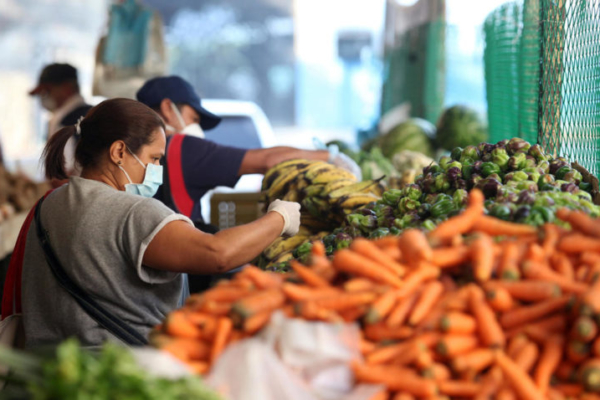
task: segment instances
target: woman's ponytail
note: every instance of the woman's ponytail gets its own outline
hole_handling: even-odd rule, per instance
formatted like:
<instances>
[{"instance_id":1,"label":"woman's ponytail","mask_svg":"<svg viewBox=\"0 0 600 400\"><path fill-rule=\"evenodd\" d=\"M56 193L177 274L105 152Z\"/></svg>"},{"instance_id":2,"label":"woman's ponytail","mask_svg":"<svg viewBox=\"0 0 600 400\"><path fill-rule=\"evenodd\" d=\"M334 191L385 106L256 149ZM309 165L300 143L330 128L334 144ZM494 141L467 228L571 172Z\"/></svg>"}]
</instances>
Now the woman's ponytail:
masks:
<instances>
[{"instance_id":1,"label":"woman's ponytail","mask_svg":"<svg viewBox=\"0 0 600 400\"><path fill-rule=\"evenodd\" d=\"M64 153L65 147L70 138L76 133L76 127L73 125L61 129L52 135L45 147L42 155L44 162L45 172L46 178L63 180L68 178L68 175L65 169L65 160Z\"/></svg>"}]
</instances>

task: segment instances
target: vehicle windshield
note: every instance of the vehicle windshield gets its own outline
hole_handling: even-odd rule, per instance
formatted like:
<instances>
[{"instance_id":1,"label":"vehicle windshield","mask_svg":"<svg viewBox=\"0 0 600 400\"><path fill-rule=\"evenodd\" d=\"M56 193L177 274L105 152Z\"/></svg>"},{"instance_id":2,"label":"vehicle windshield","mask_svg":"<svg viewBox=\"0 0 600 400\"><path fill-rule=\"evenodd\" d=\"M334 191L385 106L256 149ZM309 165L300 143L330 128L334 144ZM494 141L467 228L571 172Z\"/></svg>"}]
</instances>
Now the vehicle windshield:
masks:
<instances>
[{"instance_id":1,"label":"vehicle windshield","mask_svg":"<svg viewBox=\"0 0 600 400\"><path fill-rule=\"evenodd\" d=\"M258 133L252 119L246 116L222 116L222 120L217 127L205 132L206 138L219 144L224 145L247 149L254 149L262 147Z\"/></svg>"}]
</instances>

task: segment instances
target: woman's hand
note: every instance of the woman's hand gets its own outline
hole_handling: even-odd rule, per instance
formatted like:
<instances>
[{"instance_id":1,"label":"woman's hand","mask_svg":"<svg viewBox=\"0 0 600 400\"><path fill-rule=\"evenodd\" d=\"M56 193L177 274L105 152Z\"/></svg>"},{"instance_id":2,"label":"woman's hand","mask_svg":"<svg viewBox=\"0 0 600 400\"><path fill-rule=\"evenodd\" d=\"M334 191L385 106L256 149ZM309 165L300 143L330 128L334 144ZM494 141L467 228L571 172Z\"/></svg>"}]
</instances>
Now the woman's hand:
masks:
<instances>
[{"instance_id":1,"label":"woman's hand","mask_svg":"<svg viewBox=\"0 0 600 400\"><path fill-rule=\"evenodd\" d=\"M301 206L299 203L279 200L275 200L270 204L268 208L268 212L274 212L278 213L283 217L284 221L284 225L280 235L293 236L298 233L300 225L300 210Z\"/></svg>"}]
</instances>

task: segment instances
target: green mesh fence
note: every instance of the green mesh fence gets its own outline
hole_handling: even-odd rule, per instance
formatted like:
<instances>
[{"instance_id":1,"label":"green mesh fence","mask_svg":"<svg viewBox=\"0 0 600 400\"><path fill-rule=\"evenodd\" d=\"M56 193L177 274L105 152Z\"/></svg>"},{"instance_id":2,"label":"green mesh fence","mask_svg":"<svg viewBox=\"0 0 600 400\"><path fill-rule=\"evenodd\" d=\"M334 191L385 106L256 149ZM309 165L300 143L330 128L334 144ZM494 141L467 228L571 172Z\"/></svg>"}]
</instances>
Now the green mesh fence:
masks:
<instances>
[{"instance_id":1,"label":"green mesh fence","mask_svg":"<svg viewBox=\"0 0 600 400\"><path fill-rule=\"evenodd\" d=\"M539 142L549 153L565 156L580 163L596 175L600 169L600 0L523 0L507 3L488 16L484 25L486 48L484 54L489 124L491 140L496 141L515 136L519 136L531 142Z\"/></svg>"},{"instance_id":2,"label":"green mesh fence","mask_svg":"<svg viewBox=\"0 0 600 400\"><path fill-rule=\"evenodd\" d=\"M435 124L442 111L444 103L445 73L445 38L445 23L442 19L425 23L407 31L396 38L397 47L387 50L385 57L385 64L381 111L382 115L396 106L408 102L411 106L411 116L424 118Z\"/></svg>"}]
</instances>

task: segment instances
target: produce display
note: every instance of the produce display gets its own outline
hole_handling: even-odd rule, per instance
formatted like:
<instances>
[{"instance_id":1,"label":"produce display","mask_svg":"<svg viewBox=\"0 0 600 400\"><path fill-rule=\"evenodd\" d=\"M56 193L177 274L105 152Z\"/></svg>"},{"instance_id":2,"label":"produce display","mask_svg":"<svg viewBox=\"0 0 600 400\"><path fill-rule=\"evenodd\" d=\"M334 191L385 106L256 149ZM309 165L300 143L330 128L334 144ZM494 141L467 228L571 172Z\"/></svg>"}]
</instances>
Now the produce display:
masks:
<instances>
[{"instance_id":1,"label":"produce display","mask_svg":"<svg viewBox=\"0 0 600 400\"><path fill-rule=\"evenodd\" d=\"M384 192L380 201L370 205L347 217L347 222L366 236L381 236L412 227L419 227L430 231L438 223L459 212L466 206L467 192L475 188L482 190L486 197L486 213L499 219L535 225L554 221L556 210L561 207L581 210L593 216L600 216L600 208L592 202L592 184L584 181L582 174L570 165L566 158L547 156L539 145L531 145L518 137L493 144L481 143L477 146L453 149L450 156L441 157L438 163L424 168L413 184Z\"/></svg>"},{"instance_id":2,"label":"produce display","mask_svg":"<svg viewBox=\"0 0 600 400\"><path fill-rule=\"evenodd\" d=\"M428 121L420 118L411 118L402 122L388 132L378 136L363 145L363 150L370 150L373 146L377 146L381 148L384 155L390 159L397 153L403 150L407 150L419 152L429 156L433 155L433 141L436 135L436 127Z\"/></svg>"},{"instance_id":3,"label":"produce display","mask_svg":"<svg viewBox=\"0 0 600 400\"><path fill-rule=\"evenodd\" d=\"M76 340L70 339L59 345L55 352L41 355L19 352L0 347L0 360L11 367L10 385L2 391L0 395L3 399L60 400L97 399L162 400L220 400L220 396L203 384L201 380L194 376L174 380L153 377L138 365L131 354L124 347L109 342L105 344L97 354L93 354L83 349Z\"/></svg>"},{"instance_id":4,"label":"produce display","mask_svg":"<svg viewBox=\"0 0 600 400\"><path fill-rule=\"evenodd\" d=\"M279 238L267 248L256 262L260 266L266 268L275 268L295 257L293 251L303 244L313 240L321 239L335 228L343 223L345 217L356 209L379 199L384 189L377 180L369 180L357 182L355 176L347 171L325 162L298 159L282 162L268 171L263 180L264 203L268 204L276 199L299 202L302 206L301 211L301 218L302 226L298 235L288 238Z\"/></svg>"},{"instance_id":5,"label":"produce display","mask_svg":"<svg viewBox=\"0 0 600 400\"><path fill-rule=\"evenodd\" d=\"M401 188L406 185L414 183L417 176L422 173L423 169L436 163L432 158L430 158L419 152L403 150L393 156L392 163L399 175L398 179L388 179L388 188Z\"/></svg>"},{"instance_id":6,"label":"produce display","mask_svg":"<svg viewBox=\"0 0 600 400\"><path fill-rule=\"evenodd\" d=\"M312 247L309 267L292 261L293 272L286 274L268 273L254 267L245 268L230 281L224 281L206 292L192 296L184 307L171 313L152 335L152 343L183 361L199 373L207 372L227 346L253 334L266 325L274 311L281 310L288 316L317 321L360 323L363 338L360 346L364 358L351 364L356 382L378 383L386 387L376 399L453 398L549 399L591 398L600 392L600 337L598 330L600 309L600 223L583 212L561 209L556 215L569 229L549 222L540 227L504 221L485 214L483 193L475 188L470 194L465 211L439 225L428 233L410 228L399 235L374 240L357 239L346 249L337 251L332 259L326 258L324 245L318 241Z\"/></svg>"},{"instance_id":7,"label":"produce display","mask_svg":"<svg viewBox=\"0 0 600 400\"><path fill-rule=\"evenodd\" d=\"M487 127L484 121L478 112L466 106L460 105L455 105L445 110L438 121L435 143L438 148L448 149L452 149L456 147L465 147L477 143L485 142L488 137Z\"/></svg>"},{"instance_id":8,"label":"produce display","mask_svg":"<svg viewBox=\"0 0 600 400\"><path fill-rule=\"evenodd\" d=\"M47 183L34 183L27 177L17 174L13 174L9 172L0 164L0 222L8 218L17 212L28 211L45 192L51 188Z\"/></svg>"}]
</instances>

